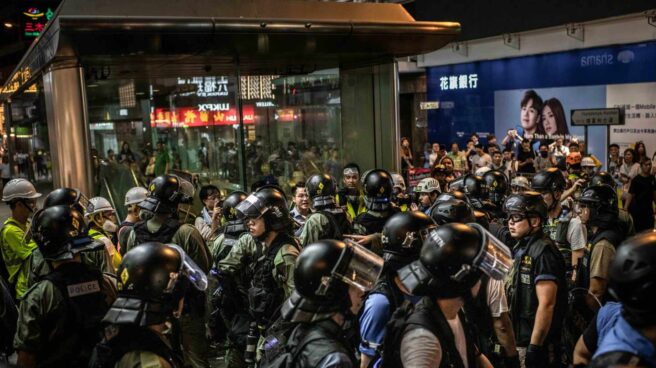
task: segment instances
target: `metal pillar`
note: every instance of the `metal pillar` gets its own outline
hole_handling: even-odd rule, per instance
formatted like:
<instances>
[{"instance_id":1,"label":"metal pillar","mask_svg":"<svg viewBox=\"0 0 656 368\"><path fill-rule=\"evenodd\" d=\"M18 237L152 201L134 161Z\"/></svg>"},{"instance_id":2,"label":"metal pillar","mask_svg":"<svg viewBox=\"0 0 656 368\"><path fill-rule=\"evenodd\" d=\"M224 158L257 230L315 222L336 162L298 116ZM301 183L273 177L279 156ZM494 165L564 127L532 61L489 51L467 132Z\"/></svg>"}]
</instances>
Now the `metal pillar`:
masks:
<instances>
[{"instance_id":1,"label":"metal pillar","mask_svg":"<svg viewBox=\"0 0 656 368\"><path fill-rule=\"evenodd\" d=\"M4 105L4 113L5 133L7 137L6 144L7 148L7 152L8 162L10 169L10 177L15 177L14 163L13 156L15 152L14 141L11 136L12 118L12 104L10 99Z\"/></svg>"},{"instance_id":2,"label":"metal pillar","mask_svg":"<svg viewBox=\"0 0 656 368\"><path fill-rule=\"evenodd\" d=\"M90 146L86 94L83 68L79 66L74 66L59 68L52 66L43 74L43 81L50 149L52 161L53 184L55 188L63 186L77 188L89 196L93 196L92 173L90 155Z\"/></svg>"}]
</instances>

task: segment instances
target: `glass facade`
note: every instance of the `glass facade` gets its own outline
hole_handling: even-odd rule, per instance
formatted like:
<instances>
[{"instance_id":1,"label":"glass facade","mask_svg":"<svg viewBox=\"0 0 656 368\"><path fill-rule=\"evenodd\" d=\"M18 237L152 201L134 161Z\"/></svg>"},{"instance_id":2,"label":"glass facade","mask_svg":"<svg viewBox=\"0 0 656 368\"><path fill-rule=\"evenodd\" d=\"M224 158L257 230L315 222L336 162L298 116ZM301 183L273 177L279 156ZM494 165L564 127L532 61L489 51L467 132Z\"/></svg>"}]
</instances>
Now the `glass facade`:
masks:
<instances>
[{"instance_id":1,"label":"glass facade","mask_svg":"<svg viewBox=\"0 0 656 368\"><path fill-rule=\"evenodd\" d=\"M277 183L287 190L297 182L313 174L326 172L339 178L342 163L342 132L339 70L329 69L308 74L287 76L261 75L239 77L226 75L165 78L148 80L130 79L95 81L86 84L95 185L98 192L124 192L128 186L146 183L155 176L171 172L190 176L201 185L213 184L226 191L247 188L259 182Z\"/></svg>"}]
</instances>

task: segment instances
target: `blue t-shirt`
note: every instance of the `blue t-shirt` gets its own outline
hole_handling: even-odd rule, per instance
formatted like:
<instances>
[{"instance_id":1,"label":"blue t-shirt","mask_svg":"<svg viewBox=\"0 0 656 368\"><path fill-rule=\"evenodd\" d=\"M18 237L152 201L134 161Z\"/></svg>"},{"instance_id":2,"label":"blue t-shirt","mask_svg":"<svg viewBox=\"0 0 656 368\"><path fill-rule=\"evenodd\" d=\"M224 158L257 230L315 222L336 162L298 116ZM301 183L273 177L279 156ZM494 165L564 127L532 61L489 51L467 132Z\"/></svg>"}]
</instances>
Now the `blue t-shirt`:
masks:
<instances>
[{"instance_id":1,"label":"blue t-shirt","mask_svg":"<svg viewBox=\"0 0 656 368\"><path fill-rule=\"evenodd\" d=\"M656 366L656 349L652 343L629 324L621 315L621 304L616 302L609 302L599 310L596 321L598 336L598 346L593 358L605 353L623 351L639 356L649 362L651 366Z\"/></svg>"}]
</instances>

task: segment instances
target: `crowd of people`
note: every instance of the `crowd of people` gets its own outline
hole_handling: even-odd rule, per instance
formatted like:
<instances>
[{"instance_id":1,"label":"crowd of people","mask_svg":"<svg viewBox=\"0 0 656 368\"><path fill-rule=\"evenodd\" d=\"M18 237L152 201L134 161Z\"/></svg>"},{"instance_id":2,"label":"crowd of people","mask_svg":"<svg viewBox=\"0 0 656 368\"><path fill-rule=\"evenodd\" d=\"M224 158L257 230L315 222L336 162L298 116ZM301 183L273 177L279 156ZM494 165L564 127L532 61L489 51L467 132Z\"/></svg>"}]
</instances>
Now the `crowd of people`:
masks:
<instances>
[{"instance_id":1,"label":"crowd of people","mask_svg":"<svg viewBox=\"0 0 656 368\"><path fill-rule=\"evenodd\" d=\"M273 182L255 182L250 193L234 191L226 195L210 184L197 191L204 208L193 224L181 222L177 214L195 198L194 185L179 176L161 173L146 188L134 187L124 196L128 215L120 222L109 201L101 197L88 198L75 188L59 188L48 194L39 210L35 204L41 195L27 179L13 179L3 187L2 199L12 210L0 233L1 265L0 340L3 356L22 367L208 367L210 355L222 355L226 367L569 367L656 367L656 234L653 220L654 180L650 159L642 159L636 169L629 152L610 160L620 174L633 175L628 191L619 194L616 172L583 165L585 158L571 144L563 160L549 160L539 167L535 156L530 176L517 175L524 165L505 165L520 158L495 149L489 137L487 153L477 142L469 159L452 146L453 160L439 145L430 157L433 174L409 189L403 175L376 168L363 172L355 162L342 167L341 180L327 173L311 175L293 186L291 199ZM413 160L403 157L409 168Z\"/></svg>"}]
</instances>

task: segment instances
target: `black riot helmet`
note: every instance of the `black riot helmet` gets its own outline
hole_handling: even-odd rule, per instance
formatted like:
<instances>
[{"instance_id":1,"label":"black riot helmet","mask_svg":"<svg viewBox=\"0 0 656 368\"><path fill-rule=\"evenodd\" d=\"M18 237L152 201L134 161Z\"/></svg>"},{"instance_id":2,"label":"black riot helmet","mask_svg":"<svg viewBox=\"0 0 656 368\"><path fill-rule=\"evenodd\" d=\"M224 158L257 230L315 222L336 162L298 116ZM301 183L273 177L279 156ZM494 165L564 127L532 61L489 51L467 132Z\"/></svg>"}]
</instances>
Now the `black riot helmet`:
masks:
<instances>
[{"instance_id":1,"label":"black riot helmet","mask_svg":"<svg viewBox=\"0 0 656 368\"><path fill-rule=\"evenodd\" d=\"M386 266L393 263L391 269L397 269L416 259L419 255L421 247L428 233L435 225L429 216L422 212L418 211L409 211L396 214L389 218L383 227L381 239Z\"/></svg>"},{"instance_id":2,"label":"black riot helmet","mask_svg":"<svg viewBox=\"0 0 656 368\"><path fill-rule=\"evenodd\" d=\"M463 201L469 204L470 204L470 201L466 194L461 191L454 190L454 191L445 192L440 194L437 198L435 202L442 202L451 200L455 199Z\"/></svg>"},{"instance_id":3,"label":"black riot helmet","mask_svg":"<svg viewBox=\"0 0 656 368\"><path fill-rule=\"evenodd\" d=\"M335 205L335 196L337 192L336 186L337 188L336 182L333 177L327 174L314 174L305 182L305 187L312 204L313 208L318 209Z\"/></svg>"},{"instance_id":4,"label":"black riot helmet","mask_svg":"<svg viewBox=\"0 0 656 368\"><path fill-rule=\"evenodd\" d=\"M195 191L193 185L188 181L178 176L169 174L155 177L148 187L148 197L137 205L141 208L152 213L175 213L179 204L187 204L192 202Z\"/></svg>"},{"instance_id":5,"label":"black riot helmet","mask_svg":"<svg viewBox=\"0 0 656 368\"><path fill-rule=\"evenodd\" d=\"M145 326L163 323L173 316L173 312L178 308L181 299L189 287L193 287L200 291L204 291L207 287L207 279L205 274L186 254L178 245L149 242L139 245L126 253L117 271L117 278L118 296L104 318L102 322L117 324L129 324L141 326Z\"/></svg>"},{"instance_id":6,"label":"black riot helmet","mask_svg":"<svg viewBox=\"0 0 656 368\"><path fill-rule=\"evenodd\" d=\"M583 205L590 208L590 218L587 222L593 226L598 226L602 228L606 228L612 225L617 219L619 215L618 200L615 190L606 185L599 185L597 186L590 186L583 190L578 200L579 207Z\"/></svg>"},{"instance_id":7,"label":"black riot helmet","mask_svg":"<svg viewBox=\"0 0 656 368\"><path fill-rule=\"evenodd\" d=\"M464 182L465 176L461 176L461 177L455 179L449 183L448 188L450 192L458 191L459 192L465 192L464 187Z\"/></svg>"},{"instance_id":8,"label":"black riot helmet","mask_svg":"<svg viewBox=\"0 0 656 368\"><path fill-rule=\"evenodd\" d=\"M244 200L236 207L237 212L239 217L243 219L248 218L255 219L263 216L266 226L266 233L273 231L281 231L290 230L292 225L292 221L289 209L284 195L282 191L276 187L270 186L266 186L259 189Z\"/></svg>"},{"instance_id":9,"label":"black riot helmet","mask_svg":"<svg viewBox=\"0 0 656 368\"><path fill-rule=\"evenodd\" d=\"M375 169L368 172L363 179L363 184L365 199L365 207L369 210L379 211L386 210L390 207L393 185L392 177L387 171L379 169Z\"/></svg>"},{"instance_id":10,"label":"black riot helmet","mask_svg":"<svg viewBox=\"0 0 656 368\"><path fill-rule=\"evenodd\" d=\"M502 280L508 273L512 265L512 257L509 249L486 230L477 224L470 224L452 223L443 225L431 231L422 248L419 259L400 269L397 273L405 287L414 295L428 296L442 298L466 297L472 288L480 279L483 273L497 280Z\"/></svg>"},{"instance_id":11,"label":"black riot helmet","mask_svg":"<svg viewBox=\"0 0 656 368\"><path fill-rule=\"evenodd\" d=\"M45 259L52 261L70 260L78 253L99 249L103 247L103 243L94 241L88 234L88 229L82 213L72 207L65 205L59 205L42 209L35 214L31 226L31 230L33 237Z\"/></svg>"},{"instance_id":12,"label":"black riot helmet","mask_svg":"<svg viewBox=\"0 0 656 368\"><path fill-rule=\"evenodd\" d=\"M487 189L488 196L487 199L493 203L498 206L502 205L506 195L508 194L510 188L509 181L506 175L500 171L496 170L492 170L487 172L483 175L483 180Z\"/></svg>"},{"instance_id":13,"label":"black riot helmet","mask_svg":"<svg viewBox=\"0 0 656 368\"><path fill-rule=\"evenodd\" d=\"M482 200L486 199L487 193L487 188L483 179L481 176L473 175L474 174L469 174L464 177L462 191L471 198Z\"/></svg>"},{"instance_id":14,"label":"black riot helmet","mask_svg":"<svg viewBox=\"0 0 656 368\"><path fill-rule=\"evenodd\" d=\"M532 189L538 192L544 192L548 191L552 192L562 192L566 187L566 182L564 177L562 173L559 169L554 167L543 170L537 173L533 178L531 184Z\"/></svg>"},{"instance_id":15,"label":"black riot helmet","mask_svg":"<svg viewBox=\"0 0 656 368\"><path fill-rule=\"evenodd\" d=\"M227 196L224 200L222 204L222 215L226 222L236 221L240 221L237 212L236 207L243 201L247 198L247 194L242 191L234 191Z\"/></svg>"},{"instance_id":16,"label":"black riot helmet","mask_svg":"<svg viewBox=\"0 0 656 368\"><path fill-rule=\"evenodd\" d=\"M44 200L43 208L46 208L61 205L69 206L73 208L84 215L88 211L90 210L90 200L77 189L73 188L63 187L54 190L48 194Z\"/></svg>"},{"instance_id":17,"label":"black riot helmet","mask_svg":"<svg viewBox=\"0 0 656 368\"><path fill-rule=\"evenodd\" d=\"M454 222L465 223L475 222L473 208L467 203L461 200L455 199L441 202L437 202L429 209L430 216L435 222L436 224L441 225Z\"/></svg>"},{"instance_id":18,"label":"black riot helmet","mask_svg":"<svg viewBox=\"0 0 656 368\"><path fill-rule=\"evenodd\" d=\"M487 230L489 230L490 225L488 216L485 212L476 210L475 209L474 214L475 222L480 225Z\"/></svg>"},{"instance_id":19,"label":"black riot helmet","mask_svg":"<svg viewBox=\"0 0 656 368\"><path fill-rule=\"evenodd\" d=\"M294 322L309 322L329 318L334 312L346 312L351 305L348 293L349 286L353 286L363 292L371 289L382 271L383 260L372 252L352 242L345 242L334 240L321 240L305 247L297 258L294 273L295 289L290 297L286 300L281 308L281 314L283 319Z\"/></svg>"},{"instance_id":20,"label":"black riot helmet","mask_svg":"<svg viewBox=\"0 0 656 368\"><path fill-rule=\"evenodd\" d=\"M614 188L616 183L615 182L612 177L608 172L604 171L600 171L593 176L590 181L590 186L603 185L607 185L611 187L612 188Z\"/></svg>"},{"instance_id":21,"label":"black riot helmet","mask_svg":"<svg viewBox=\"0 0 656 368\"><path fill-rule=\"evenodd\" d=\"M544 222L547 218L548 214L547 206L541 194L537 192L527 191L528 192L519 193L510 195L506 200L503 207L503 211L508 215L512 215L517 214L529 217L530 216L535 216L540 217Z\"/></svg>"},{"instance_id":22,"label":"black riot helmet","mask_svg":"<svg viewBox=\"0 0 656 368\"><path fill-rule=\"evenodd\" d=\"M656 231L650 230L639 234L626 240L619 246L616 254L610 266L609 274L610 278L609 285L609 293L622 304L623 315L630 324L638 328L656 325L656 300L654 296L656 292Z\"/></svg>"}]
</instances>

